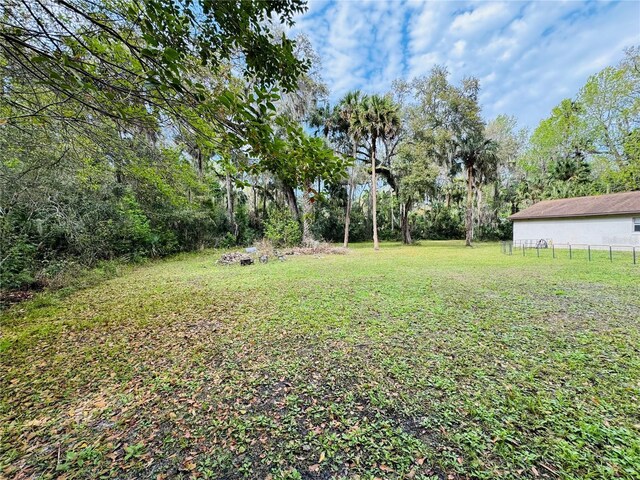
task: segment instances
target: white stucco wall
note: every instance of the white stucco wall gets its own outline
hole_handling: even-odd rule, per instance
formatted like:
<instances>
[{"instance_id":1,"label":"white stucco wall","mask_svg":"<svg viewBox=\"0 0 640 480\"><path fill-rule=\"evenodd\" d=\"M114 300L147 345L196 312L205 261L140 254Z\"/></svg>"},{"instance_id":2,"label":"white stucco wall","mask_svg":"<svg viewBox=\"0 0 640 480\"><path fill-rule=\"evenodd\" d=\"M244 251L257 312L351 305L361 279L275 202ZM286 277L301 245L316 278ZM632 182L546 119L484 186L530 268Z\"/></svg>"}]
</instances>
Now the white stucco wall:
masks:
<instances>
[{"instance_id":1,"label":"white stucco wall","mask_svg":"<svg viewBox=\"0 0 640 480\"><path fill-rule=\"evenodd\" d=\"M571 217L560 219L514 220L513 236L514 242L521 242L525 240L543 239L550 240L556 244L568 244L615 245L640 245L640 233L633 231L633 216L604 216L602 217Z\"/></svg>"}]
</instances>

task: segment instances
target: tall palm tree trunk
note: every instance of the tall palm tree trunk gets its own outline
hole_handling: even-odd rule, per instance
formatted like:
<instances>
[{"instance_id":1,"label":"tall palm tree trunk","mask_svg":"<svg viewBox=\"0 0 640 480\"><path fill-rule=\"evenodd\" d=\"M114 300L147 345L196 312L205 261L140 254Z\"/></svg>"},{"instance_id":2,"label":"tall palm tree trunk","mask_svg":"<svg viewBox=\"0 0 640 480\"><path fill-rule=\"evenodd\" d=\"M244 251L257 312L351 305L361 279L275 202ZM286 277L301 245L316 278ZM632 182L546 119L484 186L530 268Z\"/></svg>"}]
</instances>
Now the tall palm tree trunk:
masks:
<instances>
[{"instance_id":1,"label":"tall palm tree trunk","mask_svg":"<svg viewBox=\"0 0 640 480\"><path fill-rule=\"evenodd\" d=\"M355 173L354 171L355 167L351 166L348 187L348 193L345 217L344 240L343 244L344 248L348 248L349 235L350 221L350 217L352 206L353 201ZM357 143L354 139L353 146L353 153L354 163L357 153Z\"/></svg>"},{"instance_id":2,"label":"tall palm tree trunk","mask_svg":"<svg viewBox=\"0 0 640 480\"><path fill-rule=\"evenodd\" d=\"M372 137L371 158L371 184L372 206L373 237L374 246L374 250L379 250L379 244L377 228L377 189L376 166L376 143L377 139L374 134Z\"/></svg>"},{"instance_id":3,"label":"tall palm tree trunk","mask_svg":"<svg viewBox=\"0 0 640 480\"><path fill-rule=\"evenodd\" d=\"M348 248L349 237L350 221L350 217L352 208L354 191L355 190L354 181L354 177L353 166L351 169L348 187L348 193L345 217L344 239L343 244L344 248Z\"/></svg>"},{"instance_id":4,"label":"tall palm tree trunk","mask_svg":"<svg viewBox=\"0 0 640 480\"><path fill-rule=\"evenodd\" d=\"M466 238L465 246L472 246L473 226L473 165L469 165L467 168L467 190L466 209L465 216Z\"/></svg>"}]
</instances>

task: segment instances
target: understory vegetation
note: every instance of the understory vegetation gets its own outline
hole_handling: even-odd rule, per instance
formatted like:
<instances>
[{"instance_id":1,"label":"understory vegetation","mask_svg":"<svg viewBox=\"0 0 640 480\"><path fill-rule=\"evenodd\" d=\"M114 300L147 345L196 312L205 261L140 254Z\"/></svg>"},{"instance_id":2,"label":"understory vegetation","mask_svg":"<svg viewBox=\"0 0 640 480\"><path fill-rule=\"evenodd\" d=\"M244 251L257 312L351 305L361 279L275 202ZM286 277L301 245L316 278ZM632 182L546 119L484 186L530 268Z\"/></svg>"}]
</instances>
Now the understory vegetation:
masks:
<instances>
[{"instance_id":1,"label":"understory vegetation","mask_svg":"<svg viewBox=\"0 0 640 480\"><path fill-rule=\"evenodd\" d=\"M508 216L542 199L640 189L640 73L638 47L629 48L621 61L591 76L575 96L564 100L530 133L513 117L484 118L480 102L481 85L477 78L436 65L427 76L396 80L388 92L349 92L334 101L322 77L322 61L304 33L289 39L284 33L306 8L304 0L273 2L189 2L183 6L168 0L110 2L79 0L59 2L18 0L3 11L0 30L0 292L58 286L81 269L112 260L129 261L215 247L247 246L266 236L277 243L354 242L373 239L375 249L380 240L465 239L468 246L475 240L507 239L512 234Z\"/></svg>"},{"instance_id":2,"label":"understory vegetation","mask_svg":"<svg viewBox=\"0 0 640 480\"><path fill-rule=\"evenodd\" d=\"M637 266L624 262L574 260L501 255L498 244L482 244L467 250L462 241L406 246L385 243L377 253L364 243L345 255L299 256L249 267L215 265L220 252L192 254L131 269L123 275L63 298L51 292L10 308L0 319L0 474L7 478L232 479L394 478L431 479L496 478L634 479L640 477L640 327Z\"/></svg>"}]
</instances>

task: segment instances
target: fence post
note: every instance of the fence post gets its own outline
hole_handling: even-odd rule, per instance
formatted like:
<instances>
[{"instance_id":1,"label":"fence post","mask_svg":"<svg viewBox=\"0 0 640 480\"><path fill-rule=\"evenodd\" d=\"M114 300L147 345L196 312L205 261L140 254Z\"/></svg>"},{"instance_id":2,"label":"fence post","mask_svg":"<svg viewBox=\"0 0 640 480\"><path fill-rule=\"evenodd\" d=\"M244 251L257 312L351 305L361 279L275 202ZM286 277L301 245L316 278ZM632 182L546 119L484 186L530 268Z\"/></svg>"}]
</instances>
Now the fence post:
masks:
<instances>
[{"instance_id":1,"label":"fence post","mask_svg":"<svg viewBox=\"0 0 640 480\"><path fill-rule=\"evenodd\" d=\"M525 247L523 242L522 247L523 258L525 255Z\"/></svg>"},{"instance_id":2,"label":"fence post","mask_svg":"<svg viewBox=\"0 0 640 480\"><path fill-rule=\"evenodd\" d=\"M555 244L552 244L552 258L555 259Z\"/></svg>"},{"instance_id":3,"label":"fence post","mask_svg":"<svg viewBox=\"0 0 640 480\"><path fill-rule=\"evenodd\" d=\"M610 260L612 263L612 246L610 244L609 248Z\"/></svg>"},{"instance_id":4,"label":"fence post","mask_svg":"<svg viewBox=\"0 0 640 480\"><path fill-rule=\"evenodd\" d=\"M591 252L590 245L588 245L588 261L591 261Z\"/></svg>"},{"instance_id":5,"label":"fence post","mask_svg":"<svg viewBox=\"0 0 640 480\"><path fill-rule=\"evenodd\" d=\"M572 259L572 248L570 243L569 246L569 258Z\"/></svg>"}]
</instances>

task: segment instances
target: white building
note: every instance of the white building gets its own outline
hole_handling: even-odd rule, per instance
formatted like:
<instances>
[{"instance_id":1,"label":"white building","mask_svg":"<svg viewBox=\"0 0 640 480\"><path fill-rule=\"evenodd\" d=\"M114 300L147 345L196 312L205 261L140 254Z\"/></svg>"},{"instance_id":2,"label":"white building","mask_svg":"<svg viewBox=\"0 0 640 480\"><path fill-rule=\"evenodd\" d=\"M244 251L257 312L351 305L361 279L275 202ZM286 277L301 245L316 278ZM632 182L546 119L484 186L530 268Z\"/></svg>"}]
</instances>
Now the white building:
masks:
<instances>
[{"instance_id":1,"label":"white building","mask_svg":"<svg viewBox=\"0 0 640 480\"><path fill-rule=\"evenodd\" d=\"M532 206L509 217L513 222L513 240L516 245L526 244L534 247L538 241L545 240L548 244L584 246L607 246L611 245L640 246L640 191L613 194L543 201Z\"/></svg>"}]
</instances>

